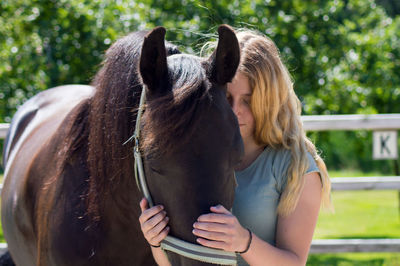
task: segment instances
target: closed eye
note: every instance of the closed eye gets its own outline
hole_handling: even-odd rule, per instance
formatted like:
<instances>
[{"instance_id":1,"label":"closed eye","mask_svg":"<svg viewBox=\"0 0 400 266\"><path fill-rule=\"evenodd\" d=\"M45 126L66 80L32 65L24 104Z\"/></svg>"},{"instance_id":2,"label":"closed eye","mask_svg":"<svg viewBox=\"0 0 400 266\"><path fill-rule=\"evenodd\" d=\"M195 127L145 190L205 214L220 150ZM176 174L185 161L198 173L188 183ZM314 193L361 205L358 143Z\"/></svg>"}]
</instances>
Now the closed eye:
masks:
<instances>
[{"instance_id":1,"label":"closed eye","mask_svg":"<svg viewBox=\"0 0 400 266\"><path fill-rule=\"evenodd\" d=\"M162 175L163 177L164 173L162 170L160 170L155 168L151 166L150 167L151 171L159 175Z\"/></svg>"}]
</instances>

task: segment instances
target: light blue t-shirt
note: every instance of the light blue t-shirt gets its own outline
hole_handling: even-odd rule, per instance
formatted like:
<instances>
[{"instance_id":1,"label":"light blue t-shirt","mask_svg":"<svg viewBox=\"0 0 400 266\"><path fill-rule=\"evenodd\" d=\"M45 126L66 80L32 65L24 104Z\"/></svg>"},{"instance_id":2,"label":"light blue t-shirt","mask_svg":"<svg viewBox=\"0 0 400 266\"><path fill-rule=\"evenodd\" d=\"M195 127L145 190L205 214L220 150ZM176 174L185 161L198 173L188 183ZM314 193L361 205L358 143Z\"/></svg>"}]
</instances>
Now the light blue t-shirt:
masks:
<instances>
[{"instance_id":1,"label":"light blue t-shirt","mask_svg":"<svg viewBox=\"0 0 400 266\"><path fill-rule=\"evenodd\" d=\"M287 173L291 158L291 151L283 148L276 150L268 146L264 150L250 166L241 171L236 171L236 177L238 185L236 189L234 202L232 212L238 219L242 226L250 229L257 236L270 244L275 246L275 237L277 218L277 207L279 203L280 197L285 188L287 180ZM306 173L315 172L319 172L317 165L310 153L306 153L310 164ZM239 255L238 257L238 265L248 265Z\"/></svg>"}]
</instances>

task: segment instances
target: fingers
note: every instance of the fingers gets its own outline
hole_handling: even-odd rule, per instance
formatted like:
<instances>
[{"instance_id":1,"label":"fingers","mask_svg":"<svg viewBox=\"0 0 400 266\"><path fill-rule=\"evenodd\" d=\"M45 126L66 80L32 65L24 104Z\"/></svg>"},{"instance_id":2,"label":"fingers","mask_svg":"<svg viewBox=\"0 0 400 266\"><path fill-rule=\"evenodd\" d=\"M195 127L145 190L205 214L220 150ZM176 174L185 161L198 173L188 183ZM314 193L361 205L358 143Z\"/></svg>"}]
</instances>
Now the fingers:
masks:
<instances>
[{"instance_id":1,"label":"fingers","mask_svg":"<svg viewBox=\"0 0 400 266\"><path fill-rule=\"evenodd\" d=\"M217 223L207 222L195 222L193 225L194 229L198 229L208 231L225 233L228 232L231 227L230 225Z\"/></svg>"},{"instance_id":2,"label":"fingers","mask_svg":"<svg viewBox=\"0 0 400 266\"><path fill-rule=\"evenodd\" d=\"M144 208L142 210L142 214L140 215L139 220L141 224L148 220L152 217L156 215L161 212L164 208L162 205L158 205L148 209L146 209L144 204L143 203ZM142 207L142 200L140 204L141 205L141 209Z\"/></svg>"},{"instance_id":3,"label":"fingers","mask_svg":"<svg viewBox=\"0 0 400 266\"><path fill-rule=\"evenodd\" d=\"M230 214L232 213L223 206L219 204L220 205L214 206L213 205L210 209L212 212L217 213L226 214Z\"/></svg>"},{"instance_id":4,"label":"fingers","mask_svg":"<svg viewBox=\"0 0 400 266\"><path fill-rule=\"evenodd\" d=\"M140 223L143 234L148 243L152 245L158 245L168 234L170 229L167 226L169 219L166 215L163 206L159 205L155 206L151 208L148 208L148 202L144 197L140 202L140 206L142 213L139 218Z\"/></svg>"},{"instance_id":5,"label":"fingers","mask_svg":"<svg viewBox=\"0 0 400 266\"><path fill-rule=\"evenodd\" d=\"M142 198L142 200L140 202L140 207L142 212L148 208L148 203L146 198Z\"/></svg>"},{"instance_id":6,"label":"fingers","mask_svg":"<svg viewBox=\"0 0 400 266\"><path fill-rule=\"evenodd\" d=\"M214 248L218 249L227 250L225 242L217 241L212 241L201 238L197 238L196 241L200 244L207 247Z\"/></svg>"},{"instance_id":7,"label":"fingers","mask_svg":"<svg viewBox=\"0 0 400 266\"><path fill-rule=\"evenodd\" d=\"M149 243L156 246L168 235L170 229L168 225L167 227L164 228L152 238L150 239Z\"/></svg>"},{"instance_id":8,"label":"fingers","mask_svg":"<svg viewBox=\"0 0 400 266\"><path fill-rule=\"evenodd\" d=\"M248 231L242 227L236 217L229 211L221 205L220 205L210 207L211 213L201 215L193 225L193 234L198 237L195 241L204 246L231 251L241 250L244 240L243 233L245 230L247 234L246 236L248 239Z\"/></svg>"},{"instance_id":9,"label":"fingers","mask_svg":"<svg viewBox=\"0 0 400 266\"><path fill-rule=\"evenodd\" d=\"M147 230L142 228L145 237L149 244L153 245L154 246L158 246L163 239L168 235L170 229L167 225L169 219L170 218L166 217L164 219L155 226L151 227Z\"/></svg>"},{"instance_id":10,"label":"fingers","mask_svg":"<svg viewBox=\"0 0 400 266\"><path fill-rule=\"evenodd\" d=\"M193 234L199 237L209 240L217 241L226 242L228 237L225 233L219 232L215 232L198 229L195 229L191 232L193 232Z\"/></svg>"},{"instance_id":11,"label":"fingers","mask_svg":"<svg viewBox=\"0 0 400 266\"><path fill-rule=\"evenodd\" d=\"M206 214L205 214L198 217L197 221L200 222L209 222L225 224L230 224L234 222L233 220L234 216L231 214L210 213Z\"/></svg>"},{"instance_id":12,"label":"fingers","mask_svg":"<svg viewBox=\"0 0 400 266\"><path fill-rule=\"evenodd\" d=\"M223 223L227 223L231 222L233 216L231 212L221 205L218 205L210 207L210 210L213 212L199 216L198 220L196 221L205 222Z\"/></svg>"},{"instance_id":13,"label":"fingers","mask_svg":"<svg viewBox=\"0 0 400 266\"><path fill-rule=\"evenodd\" d=\"M165 216L162 220L149 230L149 233L152 234L152 238L161 233L163 229L165 229L168 223L169 219L170 218Z\"/></svg>"},{"instance_id":14,"label":"fingers","mask_svg":"<svg viewBox=\"0 0 400 266\"><path fill-rule=\"evenodd\" d=\"M166 218L166 213L165 211L161 211L159 212L153 216L152 215L149 219L145 219L143 223L141 223L141 224L143 231L148 232L152 231L155 227L161 223ZM139 217L139 221L141 218L142 217ZM149 211L152 209L148 209Z\"/></svg>"}]
</instances>

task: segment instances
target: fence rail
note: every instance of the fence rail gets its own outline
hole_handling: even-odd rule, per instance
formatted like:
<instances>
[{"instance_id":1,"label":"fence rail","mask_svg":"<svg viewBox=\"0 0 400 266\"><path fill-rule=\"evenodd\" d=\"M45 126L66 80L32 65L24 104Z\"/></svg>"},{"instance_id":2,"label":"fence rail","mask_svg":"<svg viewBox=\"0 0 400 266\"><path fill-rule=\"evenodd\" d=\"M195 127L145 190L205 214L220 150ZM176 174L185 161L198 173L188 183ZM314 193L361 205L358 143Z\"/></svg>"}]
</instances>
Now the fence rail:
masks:
<instances>
[{"instance_id":1,"label":"fence rail","mask_svg":"<svg viewBox=\"0 0 400 266\"><path fill-rule=\"evenodd\" d=\"M7 132L9 128L9 124L5 123L0 123L0 139L4 139L6 136Z\"/></svg>"},{"instance_id":2,"label":"fence rail","mask_svg":"<svg viewBox=\"0 0 400 266\"><path fill-rule=\"evenodd\" d=\"M400 176L377 176L375 177L345 177L331 178L332 187L331 187L333 191L338 190L342 191L345 190L400 190Z\"/></svg>"},{"instance_id":3,"label":"fence rail","mask_svg":"<svg viewBox=\"0 0 400 266\"><path fill-rule=\"evenodd\" d=\"M312 241L312 244L310 250L310 254L325 253L336 253L359 252L400 252L400 239L317 239Z\"/></svg>"},{"instance_id":4,"label":"fence rail","mask_svg":"<svg viewBox=\"0 0 400 266\"><path fill-rule=\"evenodd\" d=\"M343 177L331 178L332 190L335 191L340 191L353 190L351 191L360 190L400 190L400 176L379 176L375 177L353 177L349 178L347 177ZM3 186L4 185L0 184L0 195Z\"/></svg>"},{"instance_id":5,"label":"fence rail","mask_svg":"<svg viewBox=\"0 0 400 266\"><path fill-rule=\"evenodd\" d=\"M320 131L343 130L396 130L400 129L400 114L377 114L375 115L329 115L307 116L302 116L303 125L306 131ZM400 239L316 239L312 241L310 253L331 253L354 252L400 252ZM331 178L332 184L332 190L340 191L343 190L400 190L400 176L388 176L384 177L364 177L342 178ZM0 123L0 139L5 138L10 124ZM0 243L0 255L7 249L7 243Z\"/></svg>"},{"instance_id":6,"label":"fence rail","mask_svg":"<svg viewBox=\"0 0 400 266\"><path fill-rule=\"evenodd\" d=\"M391 130L400 129L400 114L377 114L373 115L332 115L302 116L302 120L306 131L320 131L343 130Z\"/></svg>"},{"instance_id":7,"label":"fence rail","mask_svg":"<svg viewBox=\"0 0 400 266\"><path fill-rule=\"evenodd\" d=\"M400 129L400 114L376 114L372 115L308 115L302 116L302 120L306 131L318 131L341 130L377 130ZM5 138L7 131L10 125L6 123L0 123L0 139Z\"/></svg>"}]
</instances>

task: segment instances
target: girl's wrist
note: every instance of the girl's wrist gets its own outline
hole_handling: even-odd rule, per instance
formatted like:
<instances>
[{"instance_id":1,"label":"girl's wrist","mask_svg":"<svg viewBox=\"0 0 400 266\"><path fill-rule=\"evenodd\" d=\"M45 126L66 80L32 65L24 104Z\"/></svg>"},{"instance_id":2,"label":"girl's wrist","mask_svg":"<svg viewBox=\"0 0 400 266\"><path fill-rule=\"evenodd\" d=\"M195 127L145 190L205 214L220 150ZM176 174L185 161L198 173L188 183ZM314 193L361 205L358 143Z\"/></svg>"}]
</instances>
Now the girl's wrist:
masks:
<instances>
[{"instance_id":1,"label":"girl's wrist","mask_svg":"<svg viewBox=\"0 0 400 266\"><path fill-rule=\"evenodd\" d=\"M252 231L251 233L250 229L246 228L247 232L248 230L248 236L249 234L246 246L244 250L240 251L236 251L236 253L240 254L244 254L245 253L249 250L252 240Z\"/></svg>"}]
</instances>

